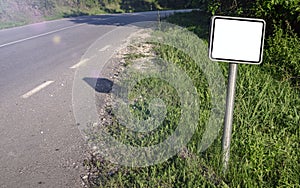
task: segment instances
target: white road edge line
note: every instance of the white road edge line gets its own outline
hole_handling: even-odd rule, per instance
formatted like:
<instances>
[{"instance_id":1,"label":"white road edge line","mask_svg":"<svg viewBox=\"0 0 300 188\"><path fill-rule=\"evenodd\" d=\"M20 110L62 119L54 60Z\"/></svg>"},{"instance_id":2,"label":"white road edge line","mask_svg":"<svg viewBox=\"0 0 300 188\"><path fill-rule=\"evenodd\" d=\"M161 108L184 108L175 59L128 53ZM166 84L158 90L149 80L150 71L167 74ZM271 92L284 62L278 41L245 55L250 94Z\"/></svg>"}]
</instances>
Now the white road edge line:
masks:
<instances>
[{"instance_id":1,"label":"white road edge line","mask_svg":"<svg viewBox=\"0 0 300 188\"><path fill-rule=\"evenodd\" d=\"M75 69L79 67L91 59L87 58L80 61L80 62L76 64L69 68L71 69Z\"/></svg>"},{"instance_id":2,"label":"white road edge line","mask_svg":"<svg viewBox=\"0 0 300 188\"><path fill-rule=\"evenodd\" d=\"M28 98L36 93L40 91L51 84L55 82L53 81L48 81L44 82L44 83L40 85L28 92L21 96L21 97L25 99Z\"/></svg>"},{"instance_id":3,"label":"white road edge line","mask_svg":"<svg viewBox=\"0 0 300 188\"><path fill-rule=\"evenodd\" d=\"M80 25L84 25L84 23L82 24L75 25L67 27L66 27L59 29L48 32L41 34L26 38L14 41L0 45L0 48L15 44L19 43L33 39L48 35L59 32L65 30L72 28L82 26Z\"/></svg>"},{"instance_id":4,"label":"white road edge line","mask_svg":"<svg viewBox=\"0 0 300 188\"><path fill-rule=\"evenodd\" d=\"M99 52L102 52L106 50L112 46L110 45L106 45L106 46L100 49Z\"/></svg>"}]
</instances>

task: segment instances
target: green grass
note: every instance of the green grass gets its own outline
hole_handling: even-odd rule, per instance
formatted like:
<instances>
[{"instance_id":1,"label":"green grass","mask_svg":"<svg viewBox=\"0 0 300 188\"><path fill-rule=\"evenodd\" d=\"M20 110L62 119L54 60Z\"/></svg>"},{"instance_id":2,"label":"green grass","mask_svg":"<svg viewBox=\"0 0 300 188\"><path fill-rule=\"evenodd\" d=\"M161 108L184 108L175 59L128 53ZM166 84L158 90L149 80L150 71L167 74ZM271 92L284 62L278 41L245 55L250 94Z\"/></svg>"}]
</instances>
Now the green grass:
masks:
<instances>
[{"instance_id":1,"label":"green grass","mask_svg":"<svg viewBox=\"0 0 300 188\"><path fill-rule=\"evenodd\" d=\"M236 98L231 146L231 157L227 174L222 174L221 153L221 144L222 130L214 142L205 152L199 153L197 147L203 133L204 127L200 126L208 119L208 113L211 108L209 91L207 87L207 82L200 67L183 52L166 45L157 45L154 49L159 56L184 71L191 79L199 95L199 105L204 113L200 113L198 129L183 151L163 163L147 167L136 167L132 168L114 165L107 162L88 165L99 170L98 178L93 179L94 185L105 187L228 187L300 187L300 96L299 88L290 80L281 78L275 62L270 62L271 54L267 54L263 65L239 65ZM167 117L162 126L157 130L149 133L133 135L130 131L121 126L115 118L111 127L106 127L119 141L136 146L147 146L157 143L170 134L178 124L178 118L180 114L180 106L178 96L173 88L168 83L153 78L139 81L128 96L133 102L129 110L135 117L147 119L149 115L149 101L155 96L159 96L166 102ZM176 15L169 19L174 23L185 25L192 31L198 34L200 38L207 39L208 35L208 17L203 13L195 12L190 14L182 14ZM228 68L228 63L218 63L227 78ZM127 57L128 64L140 57L139 55L131 55ZM133 74L125 74L127 79L137 76ZM300 66L299 64L293 62L293 66ZM198 18L199 13L204 19Z\"/></svg>"},{"instance_id":2,"label":"green grass","mask_svg":"<svg viewBox=\"0 0 300 188\"><path fill-rule=\"evenodd\" d=\"M52 20L64 18L73 17L84 16L88 15L92 15L105 14L106 12L99 7L95 7L88 9L82 9L66 7L57 7L52 15L48 16L45 16L45 20Z\"/></svg>"},{"instance_id":3,"label":"green grass","mask_svg":"<svg viewBox=\"0 0 300 188\"><path fill-rule=\"evenodd\" d=\"M299 113L300 105L299 92L292 88L289 83L282 83L275 80L269 75L260 70L260 66L255 66L241 65L239 71L239 75L237 91L231 154L230 168L226 177L220 172L220 135L214 144L205 153L199 154L194 151L195 157L191 157L183 158L179 156L174 157L161 165L157 165L144 168L121 168L117 175L111 177L105 185L109 185L125 187L151 187L155 186L170 187L191 187L212 186L216 183L207 178L203 172L205 168L209 168L211 172L222 178L217 181L225 181L229 186L236 187L269 187L280 186L295 187L299 186L299 125ZM155 85L160 88L162 87L152 81L145 89L139 90L138 94L145 92L147 97L147 89L151 88ZM145 108L138 108L137 113L145 113ZM195 139L188 145L195 146L197 142L197 138L193 138ZM171 119L175 117L175 112L170 112L168 117ZM191 70L197 70L196 65L190 67ZM195 71L189 73L194 75ZM131 143L129 138L125 139ZM162 135L156 135L155 138Z\"/></svg>"},{"instance_id":4,"label":"green grass","mask_svg":"<svg viewBox=\"0 0 300 188\"><path fill-rule=\"evenodd\" d=\"M234 125L232 142L230 167L227 180L230 181L232 186L250 187L254 186L265 187L283 186L294 187L299 186L299 172L300 168L299 163L300 156L298 151L300 142L299 135L299 116L300 106L299 91L293 88L290 83L277 81L271 76L262 71L260 66L250 66L244 65L240 67L237 91L236 100L236 105L234 117L235 118Z\"/></svg>"},{"instance_id":5,"label":"green grass","mask_svg":"<svg viewBox=\"0 0 300 188\"><path fill-rule=\"evenodd\" d=\"M28 24L28 22L24 21L21 21L17 22L1 22L0 25L0 29L12 28L15 27L22 26Z\"/></svg>"}]
</instances>

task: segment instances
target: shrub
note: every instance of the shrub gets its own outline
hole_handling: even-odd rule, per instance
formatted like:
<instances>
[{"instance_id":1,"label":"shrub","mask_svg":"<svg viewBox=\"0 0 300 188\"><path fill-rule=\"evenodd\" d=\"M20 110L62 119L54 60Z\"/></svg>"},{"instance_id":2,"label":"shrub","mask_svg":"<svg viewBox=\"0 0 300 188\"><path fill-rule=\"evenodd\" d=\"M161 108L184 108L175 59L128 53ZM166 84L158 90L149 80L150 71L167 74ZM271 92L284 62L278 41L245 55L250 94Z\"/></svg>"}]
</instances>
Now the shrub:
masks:
<instances>
[{"instance_id":1,"label":"shrub","mask_svg":"<svg viewBox=\"0 0 300 188\"><path fill-rule=\"evenodd\" d=\"M294 84L299 85L300 83L300 44L300 40L298 36L290 29L284 30L280 27L276 27L273 35L268 38L265 53L265 58L266 66L270 68L273 73L272 75L276 75L280 79L290 79Z\"/></svg>"},{"instance_id":2,"label":"shrub","mask_svg":"<svg viewBox=\"0 0 300 188\"><path fill-rule=\"evenodd\" d=\"M299 78L300 74L300 46L299 42L300 32L300 0L257 0L253 1L247 0L207 0L207 11L212 14L237 16L262 18L267 22L266 33L266 39L264 63L267 70L271 72L273 76L280 80L289 79L294 84L298 86L300 82Z\"/></svg>"}]
</instances>

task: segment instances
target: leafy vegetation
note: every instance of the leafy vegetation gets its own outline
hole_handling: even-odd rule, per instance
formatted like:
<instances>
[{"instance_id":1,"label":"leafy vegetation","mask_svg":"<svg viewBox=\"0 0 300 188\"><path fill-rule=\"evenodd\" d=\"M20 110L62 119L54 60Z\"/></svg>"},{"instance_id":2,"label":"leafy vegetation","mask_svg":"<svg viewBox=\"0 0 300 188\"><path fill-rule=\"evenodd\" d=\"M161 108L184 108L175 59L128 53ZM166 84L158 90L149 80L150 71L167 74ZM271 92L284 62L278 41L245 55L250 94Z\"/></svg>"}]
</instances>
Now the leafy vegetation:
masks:
<instances>
[{"instance_id":1,"label":"leafy vegetation","mask_svg":"<svg viewBox=\"0 0 300 188\"><path fill-rule=\"evenodd\" d=\"M300 38L300 0L294 0L289 1L281 0L264 0L248 1L250 0L226 1L215 0L213 1L207 1L208 6L207 10L212 14L227 15L263 18L267 23L267 29L266 38L267 38L264 62L265 62L266 66L270 68L269 71L273 72L274 77L281 80L291 80L295 86L299 86L300 50L299 42Z\"/></svg>"},{"instance_id":2,"label":"leafy vegetation","mask_svg":"<svg viewBox=\"0 0 300 188\"><path fill-rule=\"evenodd\" d=\"M280 27L285 30L289 28L293 29L296 33L300 34L300 29L299 25L300 21L300 0L292 0L288 1L282 0L238 0L234 1L228 0L222 1L224 0L207 0L207 6L208 10L213 14L224 15L228 15L250 17L256 17L265 19L268 24L267 30L267 34L270 35L275 28L275 26Z\"/></svg>"}]
</instances>

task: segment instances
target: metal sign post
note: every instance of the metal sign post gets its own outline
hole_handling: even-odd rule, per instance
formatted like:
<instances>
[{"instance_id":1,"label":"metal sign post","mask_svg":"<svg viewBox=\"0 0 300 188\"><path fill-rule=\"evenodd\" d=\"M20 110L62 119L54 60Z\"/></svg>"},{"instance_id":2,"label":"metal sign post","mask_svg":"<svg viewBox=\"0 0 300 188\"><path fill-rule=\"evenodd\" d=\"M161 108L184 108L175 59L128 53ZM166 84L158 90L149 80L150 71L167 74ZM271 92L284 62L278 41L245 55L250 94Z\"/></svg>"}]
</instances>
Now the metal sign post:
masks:
<instances>
[{"instance_id":1,"label":"metal sign post","mask_svg":"<svg viewBox=\"0 0 300 188\"><path fill-rule=\"evenodd\" d=\"M265 27L265 21L261 19L246 18L222 16L213 16L211 24L211 28L209 52L209 58L213 61L229 62L229 70L225 117L224 120L224 126L222 142L223 162L223 170L225 173L228 167L230 152L230 146L232 129L234 106L234 101L236 86L236 82L238 67L238 63L251 64L259 65L262 61Z\"/></svg>"},{"instance_id":2,"label":"metal sign post","mask_svg":"<svg viewBox=\"0 0 300 188\"><path fill-rule=\"evenodd\" d=\"M228 86L227 91L226 104L226 108L224 122L223 136L222 140L223 160L223 169L225 172L228 166L228 165L230 154L230 145L232 129L233 116L234 106L234 102L236 86L236 81L238 68L238 64L232 63L230 63L229 66Z\"/></svg>"}]
</instances>

